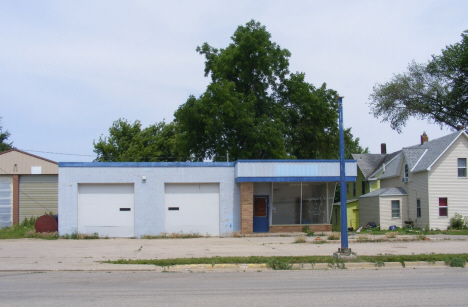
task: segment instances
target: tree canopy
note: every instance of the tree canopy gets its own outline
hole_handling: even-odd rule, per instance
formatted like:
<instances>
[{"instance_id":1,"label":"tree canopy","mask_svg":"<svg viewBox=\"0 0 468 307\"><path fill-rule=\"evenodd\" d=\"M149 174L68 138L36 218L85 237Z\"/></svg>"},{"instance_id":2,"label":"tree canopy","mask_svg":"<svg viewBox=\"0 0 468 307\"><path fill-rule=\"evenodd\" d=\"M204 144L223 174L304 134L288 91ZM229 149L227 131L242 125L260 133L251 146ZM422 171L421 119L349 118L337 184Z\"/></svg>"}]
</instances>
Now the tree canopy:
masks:
<instances>
[{"instance_id":1,"label":"tree canopy","mask_svg":"<svg viewBox=\"0 0 468 307\"><path fill-rule=\"evenodd\" d=\"M226 161L228 154L231 161L241 159L337 159L339 155L338 120L338 93L326 87L324 82L319 88L306 82L304 73L290 73L289 66L290 52L271 41L271 36L261 24L252 20L244 26L239 26L231 38L233 42L223 49L217 49L205 43L196 49L205 59L205 77L211 76L211 82L199 97L191 96L174 113L174 122L168 124L160 123L142 129L139 120L132 123L121 119L115 122L109 130L109 137L101 136L94 146L97 157L95 161L202 161L209 159L216 161ZM345 130L345 152L347 158L351 158L351 153L365 152L359 144L359 138L354 139L350 128Z\"/></svg>"},{"instance_id":2,"label":"tree canopy","mask_svg":"<svg viewBox=\"0 0 468 307\"><path fill-rule=\"evenodd\" d=\"M0 123L0 153L1 152L2 152L10 149L14 147L12 146L13 142L10 143L6 142L8 139L10 135L10 134L7 129L4 131ZM0 118L0 122L1 122L1 116Z\"/></svg>"},{"instance_id":3,"label":"tree canopy","mask_svg":"<svg viewBox=\"0 0 468 307\"><path fill-rule=\"evenodd\" d=\"M413 61L409 66L407 72L394 75L389 82L382 84L376 84L373 89L373 93L369 96L371 111L375 117L381 117L383 122L389 122L392 128L400 132L410 117L425 119L440 125L455 128L460 124L468 128L468 30L461 34L462 38L461 42L445 47L440 55L433 55L431 60L426 64L419 64Z\"/></svg>"},{"instance_id":4,"label":"tree canopy","mask_svg":"<svg viewBox=\"0 0 468 307\"><path fill-rule=\"evenodd\" d=\"M261 24L252 20L244 26L239 26L231 38L233 42L223 49L217 49L206 43L196 49L200 54L205 56L205 77L211 76L211 81L206 90L200 97L190 96L186 102L173 114L181 135L180 140L185 151L199 161L206 159L225 160L226 152L233 160L242 159L296 159L339 158L337 92L327 88L325 82L318 88L306 82L304 73L289 73L290 52L271 41L271 36ZM358 139L353 139L350 129L346 129L347 154L363 152Z\"/></svg>"},{"instance_id":5,"label":"tree canopy","mask_svg":"<svg viewBox=\"0 0 468 307\"><path fill-rule=\"evenodd\" d=\"M173 123L165 124L165 122L160 122L143 129L141 129L141 123L137 120L132 123L124 119L118 119L109 129L109 137L100 136L97 142L93 140L94 152L98 155L94 161L99 162L149 162L172 161L183 161L187 159L180 156L180 152L177 148L176 127Z\"/></svg>"}]
</instances>

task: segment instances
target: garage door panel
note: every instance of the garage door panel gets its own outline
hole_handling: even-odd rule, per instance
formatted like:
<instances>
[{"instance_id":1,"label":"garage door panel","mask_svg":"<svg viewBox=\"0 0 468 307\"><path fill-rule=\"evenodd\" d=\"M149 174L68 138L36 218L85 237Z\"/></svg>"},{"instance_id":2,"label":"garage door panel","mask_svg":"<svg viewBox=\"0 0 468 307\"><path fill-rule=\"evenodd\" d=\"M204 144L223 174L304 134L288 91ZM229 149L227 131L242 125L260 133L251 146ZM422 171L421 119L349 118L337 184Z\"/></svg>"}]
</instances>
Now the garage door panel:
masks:
<instances>
[{"instance_id":1,"label":"garage door panel","mask_svg":"<svg viewBox=\"0 0 468 307\"><path fill-rule=\"evenodd\" d=\"M83 228L84 231L79 233L81 233L92 234L97 233L102 237L133 237L134 235L134 231L133 227L113 227L105 226L107 227L93 226L87 226Z\"/></svg>"},{"instance_id":2,"label":"garage door panel","mask_svg":"<svg viewBox=\"0 0 468 307\"><path fill-rule=\"evenodd\" d=\"M78 232L92 234L97 232L100 236L119 237L134 237L134 189L133 184L80 184L78 188L79 193L78 200Z\"/></svg>"},{"instance_id":3,"label":"garage door panel","mask_svg":"<svg viewBox=\"0 0 468 307\"><path fill-rule=\"evenodd\" d=\"M105 203L105 202L100 203L82 204L79 209L79 219L85 222L87 226L117 226L122 225L129 222L133 217L133 207L122 204L126 207L120 207L120 205ZM126 209L130 209L130 211L120 211L120 208Z\"/></svg>"},{"instance_id":4,"label":"garage door panel","mask_svg":"<svg viewBox=\"0 0 468 307\"><path fill-rule=\"evenodd\" d=\"M166 184L165 206L166 214L165 218L166 232L171 233L173 232L178 233L193 233L208 234L216 236L219 235L219 183L210 183L208 184Z\"/></svg>"}]
</instances>

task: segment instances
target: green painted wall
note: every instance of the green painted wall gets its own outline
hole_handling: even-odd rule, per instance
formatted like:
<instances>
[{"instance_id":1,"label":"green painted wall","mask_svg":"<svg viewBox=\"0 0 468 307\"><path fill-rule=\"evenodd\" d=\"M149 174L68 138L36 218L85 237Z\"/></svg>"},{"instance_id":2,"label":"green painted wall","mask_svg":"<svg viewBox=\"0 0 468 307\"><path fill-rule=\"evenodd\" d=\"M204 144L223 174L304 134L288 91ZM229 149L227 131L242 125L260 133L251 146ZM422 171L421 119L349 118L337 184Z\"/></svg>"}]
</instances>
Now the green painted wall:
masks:
<instances>
[{"instance_id":1,"label":"green painted wall","mask_svg":"<svg viewBox=\"0 0 468 307\"><path fill-rule=\"evenodd\" d=\"M347 204L347 222L348 228L352 226L355 231L359 226L359 203L357 200ZM341 222L340 206L339 205L335 205L333 206L332 217L332 225L338 227L339 229Z\"/></svg>"}]
</instances>

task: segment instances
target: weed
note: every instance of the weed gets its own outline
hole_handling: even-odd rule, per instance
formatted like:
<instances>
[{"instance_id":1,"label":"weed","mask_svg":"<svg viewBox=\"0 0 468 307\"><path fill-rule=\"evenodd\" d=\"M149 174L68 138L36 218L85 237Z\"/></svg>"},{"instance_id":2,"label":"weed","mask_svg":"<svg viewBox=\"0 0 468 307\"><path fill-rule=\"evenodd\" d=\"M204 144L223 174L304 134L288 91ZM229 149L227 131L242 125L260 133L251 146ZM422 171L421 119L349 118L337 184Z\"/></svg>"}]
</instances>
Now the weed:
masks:
<instances>
[{"instance_id":1,"label":"weed","mask_svg":"<svg viewBox=\"0 0 468 307\"><path fill-rule=\"evenodd\" d=\"M243 236L237 231L235 231L231 233L230 237L238 238Z\"/></svg>"},{"instance_id":2,"label":"weed","mask_svg":"<svg viewBox=\"0 0 468 307\"><path fill-rule=\"evenodd\" d=\"M338 233L333 233L327 237L327 240L339 240L340 238L340 234Z\"/></svg>"},{"instance_id":3,"label":"weed","mask_svg":"<svg viewBox=\"0 0 468 307\"><path fill-rule=\"evenodd\" d=\"M328 267L329 267L333 269L346 269L344 260L335 258L332 258L330 262L329 260Z\"/></svg>"},{"instance_id":4,"label":"weed","mask_svg":"<svg viewBox=\"0 0 468 307\"><path fill-rule=\"evenodd\" d=\"M31 230L25 234L25 237L30 238L39 238L53 240L58 238L58 232L50 232L38 233L34 230Z\"/></svg>"},{"instance_id":5,"label":"weed","mask_svg":"<svg viewBox=\"0 0 468 307\"><path fill-rule=\"evenodd\" d=\"M458 257L453 257L449 262L450 267L459 267L464 268L466 264L466 260Z\"/></svg>"},{"instance_id":6,"label":"weed","mask_svg":"<svg viewBox=\"0 0 468 307\"><path fill-rule=\"evenodd\" d=\"M359 235L357 239L357 242L362 243L371 241L368 235Z\"/></svg>"},{"instance_id":7,"label":"weed","mask_svg":"<svg viewBox=\"0 0 468 307\"><path fill-rule=\"evenodd\" d=\"M192 233L194 232L189 233L185 233L179 232L181 233L162 233L159 235L145 235L140 238L145 239L172 239L176 238L180 239L193 238L197 238L204 237L198 233Z\"/></svg>"},{"instance_id":8,"label":"weed","mask_svg":"<svg viewBox=\"0 0 468 307\"><path fill-rule=\"evenodd\" d=\"M60 237L63 239L72 239L76 240L81 239L100 239L99 234L96 232L92 234L82 234L75 232L74 232L69 235L67 234Z\"/></svg>"},{"instance_id":9,"label":"weed","mask_svg":"<svg viewBox=\"0 0 468 307\"><path fill-rule=\"evenodd\" d=\"M385 233L386 238L396 238L397 234L396 232L389 232Z\"/></svg>"},{"instance_id":10,"label":"weed","mask_svg":"<svg viewBox=\"0 0 468 307\"><path fill-rule=\"evenodd\" d=\"M426 236L422 234L423 235L418 235L417 238L417 240L422 240L420 241L428 240L428 238Z\"/></svg>"},{"instance_id":11,"label":"weed","mask_svg":"<svg viewBox=\"0 0 468 307\"><path fill-rule=\"evenodd\" d=\"M380 261L376 261L375 263L375 266L378 268L383 267L385 266L385 262L378 260Z\"/></svg>"},{"instance_id":12,"label":"weed","mask_svg":"<svg viewBox=\"0 0 468 307\"><path fill-rule=\"evenodd\" d=\"M301 237L297 237L293 243L305 243L307 242L305 237L303 236L299 236Z\"/></svg>"},{"instance_id":13,"label":"weed","mask_svg":"<svg viewBox=\"0 0 468 307\"><path fill-rule=\"evenodd\" d=\"M292 268L292 264L282 259L278 258L272 258L267 262L267 266L273 269L274 270L289 270Z\"/></svg>"},{"instance_id":14,"label":"weed","mask_svg":"<svg viewBox=\"0 0 468 307\"><path fill-rule=\"evenodd\" d=\"M307 235L305 236L313 236L314 234L315 233L311 230L310 229L308 226L303 226L302 231L303 232Z\"/></svg>"}]
</instances>

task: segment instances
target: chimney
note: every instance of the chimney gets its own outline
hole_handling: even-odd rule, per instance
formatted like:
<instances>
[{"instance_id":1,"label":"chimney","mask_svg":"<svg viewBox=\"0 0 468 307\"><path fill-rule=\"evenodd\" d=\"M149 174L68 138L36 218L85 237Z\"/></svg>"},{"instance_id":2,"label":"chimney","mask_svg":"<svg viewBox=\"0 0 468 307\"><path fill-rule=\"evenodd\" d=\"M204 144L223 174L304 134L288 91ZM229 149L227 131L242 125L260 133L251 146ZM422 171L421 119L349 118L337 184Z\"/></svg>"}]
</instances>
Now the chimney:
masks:
<instances>
[{"instance_id":1,"label":"chimney","mask_svg":"<svg viewBox=\"0 0 468 307\"><path fill-rule=\"evenodd\" d=\"M424 131L422 136L421 134L421 145L422 145L427 142L429 141L429 139L425 132Z\"/></svg>"},{"instance_id":2,"label":"chimney","mask_svg":"<svg viewBox=\"0 0 468 307\"><path fill-rule=\"evenodd\" d=\"M462 124L458 124L457 127L457 131L459 131L464 130L464 126Z\"/></svg>"},{"instance_id":3,"label":"chimney","mask_svg":"<svg viewBox=\"0 0 468 307\"><path fill-rule=\"evenodd\" d=\"M381 154L387 154L386 147L386 143L382 143L381 146Z\"/></svg>"}]
</instances>

